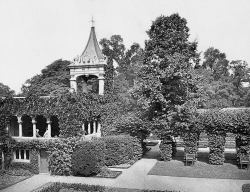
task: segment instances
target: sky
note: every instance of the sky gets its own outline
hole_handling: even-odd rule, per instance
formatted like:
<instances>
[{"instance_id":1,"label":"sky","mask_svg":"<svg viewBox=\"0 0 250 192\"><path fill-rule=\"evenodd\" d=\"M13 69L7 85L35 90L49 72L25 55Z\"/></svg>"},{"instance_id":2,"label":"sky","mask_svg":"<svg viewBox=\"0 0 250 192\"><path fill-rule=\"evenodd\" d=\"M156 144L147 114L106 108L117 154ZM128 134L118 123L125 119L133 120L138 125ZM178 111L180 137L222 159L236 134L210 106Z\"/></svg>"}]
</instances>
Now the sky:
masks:
<instances>
[{"instance_id":1,"label":"sky","mask_svg":"<svg viewBox=\"0 0 250 192\"><path fill-rule=\"evenodd\" d=\"M190 34L189 41L198 41L198 51L203 52L210 47L217 48L222 52L226 53L228 60L244 60L250 64L250 0L136 0L0 0L0 82L8 86L19 94L22 85L27 80L40 73L42 69L58 59L71 60L82 53L86 45L90 31L92 14L95 21L95 28L98 41L103 38L109 38L113 35L121 35L127 49L136 41L143 47L148 37L146 32L150 27L153 21L160 15L169 16L174 13L178 13L187 20Z\"/></svg>"}]
</instances>

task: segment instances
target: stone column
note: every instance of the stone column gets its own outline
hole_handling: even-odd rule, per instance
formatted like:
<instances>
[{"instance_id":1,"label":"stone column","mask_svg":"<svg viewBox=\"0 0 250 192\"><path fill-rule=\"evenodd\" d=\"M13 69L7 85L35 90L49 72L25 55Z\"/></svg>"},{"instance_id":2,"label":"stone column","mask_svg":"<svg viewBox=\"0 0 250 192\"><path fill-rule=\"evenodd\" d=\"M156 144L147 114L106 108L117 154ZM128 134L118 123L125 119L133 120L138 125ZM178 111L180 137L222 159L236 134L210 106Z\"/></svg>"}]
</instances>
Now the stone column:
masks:
<instances>
[{"instance_id":1,"label":"stone column","mask_svg":"<svg viewBox=\"0 0 250 192\"><path fill-rule=\"evenodd\" d=\"M22 119L21 121L22 116L17 116L19 127L19 137L22 137Z\"/></svg>"},{"instance_id":2,"label":"stone column","mask_svg":"<svg viewBox=\"0 0 250 192\"><path fill-rule=\"evenodd\" d=\"M2 168L0 169L4 169L4 155L3 150L1 154L2 156Z\"/></svg>"},{"instance_id":3,"label":"stone column","mask_svg":"<svg viewBox=\"0 0 250 192\"><path fill-rule=\"evenodd\" d=\"M97 137L101 137L101 125L98 121L97 124Z\"/></svg>"},{"instance_id":4,"label":"stone column","mask_svg":"<svg viewBox=\"0 0 250 192\"><path fill-rule=\"evenodd\" d=\"M37 123L35 119L35 117L32 117L33 131L33 137L36 138L36 123Z\"/></svg>"},{"instance_id":5,"label":"stone column","mask_svg":"<svg viewBox=\"0 0 250 192\"><path fill-rule=\"evenodd\" d=\"M99 95L103 95L104 93L104 82L105 78L102 76L101 76L98 78L99 82Z\"/></svg>"},{"instance_id":6,"label":"stone column","mask_svg":"<svg viewBox=\"0 0 250 192\"><path fill-rule=\"evenodd\" d=\"M46 122L48 125L48 136L50 139L51 135L51 125L52 121L50 121L50 117L48 117Z\"/></svg>"},{"instance_id":7,"label":"stone column","mask_svg":"<svg viewBox=\"0 0 250 192\"><path fill-rule=\"evenodd\" d=\"M93 121L93 134L96 134L96 121Z\"/></svg>"},{"instance_id":8,"label":"stone column","mask_svg":"<svg viewBox=\"0 0 250 192\"><path fill-rule=\"evenodd\" d=\"M76 80L70 80L70 87L75 90L76 93L77 91L77 85Z\"/></svg>"},{"instance_id":9,"label":"stone column","mask_svg":"<svg viewBox=\"0 0 250 192\"><path fill-rule=\"evenodd\" d=\"M90 122L88 122L88 135L92 134L90 133L91 129Z\"/></svg>"}]
</instances>

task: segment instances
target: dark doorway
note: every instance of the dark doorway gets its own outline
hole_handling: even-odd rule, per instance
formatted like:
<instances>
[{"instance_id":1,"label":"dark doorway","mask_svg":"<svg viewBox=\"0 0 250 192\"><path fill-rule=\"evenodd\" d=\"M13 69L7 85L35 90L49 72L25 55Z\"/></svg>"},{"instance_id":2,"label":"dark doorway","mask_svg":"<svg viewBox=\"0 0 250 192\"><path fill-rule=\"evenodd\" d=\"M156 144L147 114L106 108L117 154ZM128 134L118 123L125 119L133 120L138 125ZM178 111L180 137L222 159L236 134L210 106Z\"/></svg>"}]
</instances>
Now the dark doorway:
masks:
<instances>
[{"instance_id":1,"label":"dark doorway","mask_svg":"<svg viewBox=\"0 0 250 192\"><path fill-rule=\"evenodd\" d=\"M51 127L51 137L56 137L57 136L58 137L60 132L58 119L57 116L51 116L51 122L52 120Z\"/></svg>"}]
</instances>

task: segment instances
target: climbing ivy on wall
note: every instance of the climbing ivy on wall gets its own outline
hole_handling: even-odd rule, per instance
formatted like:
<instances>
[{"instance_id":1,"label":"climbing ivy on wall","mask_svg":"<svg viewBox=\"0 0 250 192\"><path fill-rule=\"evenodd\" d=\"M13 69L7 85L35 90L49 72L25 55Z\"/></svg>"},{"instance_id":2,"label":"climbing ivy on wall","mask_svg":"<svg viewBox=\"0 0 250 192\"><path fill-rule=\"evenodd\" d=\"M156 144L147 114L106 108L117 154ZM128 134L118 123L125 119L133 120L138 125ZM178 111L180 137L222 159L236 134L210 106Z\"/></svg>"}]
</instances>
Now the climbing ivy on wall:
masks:
<instances>
[{"instance_id":1,"label":"climbing ivy on wall","mask_svg":"<svg viewBox=\"0 0 250 192\"><path fill-rule=\"evenodd\" d=\"M115 70L113 64L113 60L110 56L109 58L108 56L107 65L106 64L104 68L105 72L105 76L104 74L105 79L104 86L104 91L105 93L109 93L113 92L113 88L114 74Z\"/></svg>"},{"instance_id":2,"label":"climbing ivy on wall","mask_svg":"<svg viewBox=\"0 0 250 192\"><path fill-rule=\"evenodd\" d=\"M44 117L57 116L60 129L60 138L79 137L83 134L82 126L84 122L89 121L98 120L102 126L101 130L103 135L107 135L111 134L109 131L108 123L106 122L113 118L117 114L119 106L119 98L111 95L101 95L81 93L72 93L66 92L58 97L50 97L42 98L35 95L31 95L25 98L0 98L0 149L4 152L6 159L6 165L9 165L11 161L11 149L16 148L26 148L30 149L34 148L39 149L47 149L51 148L51 145L34 141L23 141L17 142L8 135L6 128L12 116L19 115L27 115L34 118L37 115L43 115Z\"/></svg>"}]
</instances>

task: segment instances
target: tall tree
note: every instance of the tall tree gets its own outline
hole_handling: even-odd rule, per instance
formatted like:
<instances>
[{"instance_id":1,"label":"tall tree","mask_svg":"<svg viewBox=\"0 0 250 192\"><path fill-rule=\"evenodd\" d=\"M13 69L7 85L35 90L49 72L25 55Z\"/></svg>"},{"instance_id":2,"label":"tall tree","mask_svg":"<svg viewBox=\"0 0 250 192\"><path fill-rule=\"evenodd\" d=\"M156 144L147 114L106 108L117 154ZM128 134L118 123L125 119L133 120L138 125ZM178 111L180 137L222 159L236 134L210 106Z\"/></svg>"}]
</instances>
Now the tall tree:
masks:
<instances>
[{"instance_id":1,"label":"tall tree","mask_svg":"<svg viewBox=\"0 0 250 192\"><path fill-rule=\"evenodd\" d=\"M123 38L119 35L114 35L112 36L111 36L110 40L109 40L105 38L101 39L100 42L99 42L102 47L102 53L107 56L113 59L119 64L124 57L125 53L125 45L123 43Z\"/></svg>"},{"instance_id":2,"label":"tall tree","mask_svg":"<svg viewBox=\"0 0 250 192\"><path fill-rule=\"evenodd\" d=\"M107 73L108 74L104 76L107 76L112 77L112 73L115 77L116 75L123 74L125 77L126 81L128 81L130 86L128 87L132 87L136 76L136 71L140 62L141 63L143 50L142 49L138 43L134 43L127 51L123 42L123 38L119 35L112 35L110 39L106 39L106 38L100 40L100 44L102 47L102 53L108 57L108 65L107 65L105 73ZM114 69L113 63L113 59L118 65L119 66ZM115 73L115 69L116 71L118 73ZM106 81L106 85L107 85L107 81L105 80ZM111 65L112 62L112 67Z\"/></svg>"},{"instance_id":3,"label":"tall tree","mask_svg":"<svg viewBox=\"0 0 250 192\"><path fill-rule=\"evenodd\" d=\"M192 62L197 62L199 59L199 55L197 52L197 43L188 41L189 34L186 20L177 14L174 14L168 17L160 16L154 21L148 33L150 39L146 41L145 46L143 65L139 73L134 87L133 94L141 105L147 111L149 120L150 119L163 125L156 129L161 132L157 133L162 136L169 131L171 120L178 107L176 107L184 104L193 98L195 92L197 91L195 74L193 73Z\"/></svg>"},{"instance_id":4,"label":"tall tree","mask_svg":"<svg viewBox=\"0 0 250 192\"><path fill-rule=\"evenodd\" d=\"M173 14L169 17L161 16L159 17L152 23L151 27L147 32L149 39L145 44L145 58L150 60L154 59L160 59L165 58L166 55L174 55L175 53L179 53L185 57L188 62L192 60L195 64L199 62L199 54L197 51L197 42L188 42L189 34L189 29L187 26L187 22L185 18L181 18L178 14ZM157 58L152 57L157 56Z\"/></svg>"},{"instance_id":5,"label":"tall tree","mask_svg":"<svg viewBox=\"0 0 250 192\"><path fill-rule=\"evenodd\" d=\"M21 95L26 96L30 94L36 94L40 96L53 95L59 94L62 93L70 87L70 82L69 80L70 78L68 66L70 63L70 61L60 59L55 61L49 65L41 71L41 74L36 75L30 79L27 80L23 85L21 89L23 94Z\"/></svg>"}]
</instances>

